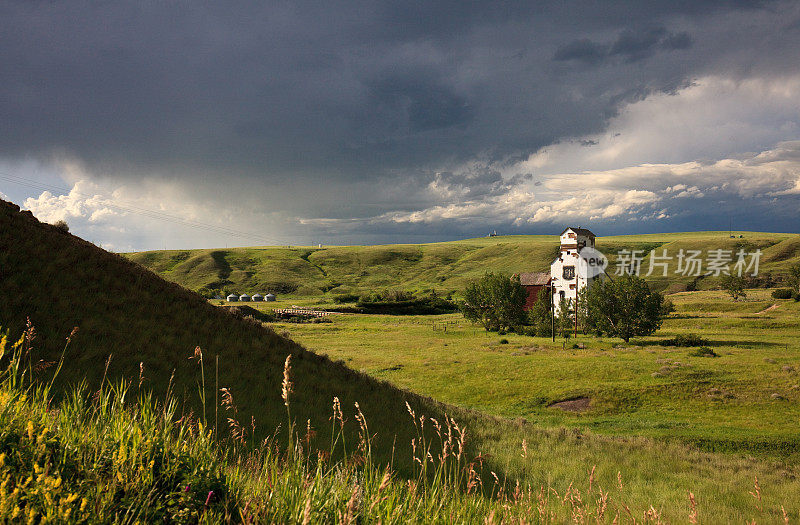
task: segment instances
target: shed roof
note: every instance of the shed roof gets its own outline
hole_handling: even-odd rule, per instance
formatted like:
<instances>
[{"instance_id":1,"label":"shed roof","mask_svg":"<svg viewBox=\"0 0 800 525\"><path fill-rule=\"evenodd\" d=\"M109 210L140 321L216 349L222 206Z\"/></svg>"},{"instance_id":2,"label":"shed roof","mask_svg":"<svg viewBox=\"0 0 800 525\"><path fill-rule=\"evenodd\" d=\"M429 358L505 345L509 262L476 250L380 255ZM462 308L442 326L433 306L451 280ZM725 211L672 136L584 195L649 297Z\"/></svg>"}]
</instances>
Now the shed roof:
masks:
<instances>
[{"instance_id":1,"label":"shed roof","mask_svg":"<svg viewBox=\"0 0 800 525\"><path fill-rule=\"evenodd\" d=\"M527 273L520 273L519 275L521 284L526 286L547 285L550 280L550 273L532 272Z\"/></svg>"}]
</instances>

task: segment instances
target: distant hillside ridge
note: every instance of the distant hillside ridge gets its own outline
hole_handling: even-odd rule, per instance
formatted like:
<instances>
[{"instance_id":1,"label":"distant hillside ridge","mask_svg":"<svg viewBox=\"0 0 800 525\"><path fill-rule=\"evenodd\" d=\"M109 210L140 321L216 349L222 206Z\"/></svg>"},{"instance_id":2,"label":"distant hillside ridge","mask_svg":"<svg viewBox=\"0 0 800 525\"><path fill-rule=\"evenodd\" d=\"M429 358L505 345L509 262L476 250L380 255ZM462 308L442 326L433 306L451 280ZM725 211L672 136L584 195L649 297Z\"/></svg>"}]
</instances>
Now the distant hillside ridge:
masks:
<instances>
[{"instance_id":1,"label":"distant hillside ridge","mask_svg":"<svg viewBox=\"0 0 800 525\"><path fill-rule=\"evenodd\" d=\"M421 292L433 290L440 294L459 293L469 281L489 270L510 273L547 271L559 251L558 236L499 236L440 243L366 246L320 247L260 247L206 250L169 250L124 254L131 260L143 265L167 279L209 297L224 292L289 294L300 296L328 296L365 293L386 289L403 289ZM759 273L779 280L792 264L800 263L800 235L783 233L733 232L733 237L726 232L694 232L597 237L597 248L610 257L612 273L619 250L640 251L645 256L642 262L642 276L648 273L650 260L647 254L656 249L660 255L665 248L673 258L666 278L658 270L647 277L655 288L663 290L671 286L707 288L716 285L716 279L675 274L679 250L701 250L705 258L710 250L730 250L734 255L743 248L747 253L762 250Z\"/></svg>"},{"instance_id":2,"label":"distant hillside ridge","mask_svg":"<svg viewBox=\"0 0 800 525\"><path fill-rule=\"evenodd\" d=\"M227 432L226 409L215 410L220 387L231 389L239 421L261 437L287 427L287 413L280 393L285 357L292 354L292 416L305 431L309 418L322 443L330 434L331 406L334 396L339 398L351 429L355 434L354 403L358 401L372 428L377 431L373 452L385 461L394 456L396 468L410 463L410 453L405 458L406 447L393 451L393 443L410 443L414 430L407 420L406 402L420 412L442 418L441 405L396 388L310 352L252 319L238 317L208 303L200 295L159 277L142 266L38 220L12 203L0 202L0 328L10 331L11 341L21 336L29 319L36 332L32 343L31 366L42 380L49 380L73 327L79 327L65 353L65 361L58 377L57 392L84 381L89 389L96 390L103 378L113 382L122 377L163 399L168 387L184 401L183 410ZM203 382L195 347L201 347L205 380L206 414L199 400Z\"/></svg>"}]
</instances>

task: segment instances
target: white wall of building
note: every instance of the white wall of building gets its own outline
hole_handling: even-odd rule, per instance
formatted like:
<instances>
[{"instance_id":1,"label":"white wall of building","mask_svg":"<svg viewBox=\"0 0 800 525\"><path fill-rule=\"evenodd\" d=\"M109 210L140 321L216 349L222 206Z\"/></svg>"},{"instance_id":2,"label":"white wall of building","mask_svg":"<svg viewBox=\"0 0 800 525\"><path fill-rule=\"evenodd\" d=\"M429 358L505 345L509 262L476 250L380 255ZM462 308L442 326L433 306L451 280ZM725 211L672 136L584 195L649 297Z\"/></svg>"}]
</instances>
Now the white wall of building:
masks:
<instances>
[{"instance_id":1,"label":"white wall of building","mask_svg":"<svg viewBox=\"0 0 800 525\"><path fill-rule=\"evenodd\" d=\"M560 236L560 250L559 257L555 259L551 265L551 278L553 298L556 314L558 314L561 297L575 302L578 291L591 284L596 278L581 277L578 272L579 254L584 247L595 247L594 237L568 227Z\"/></svg>"}]
</instances>

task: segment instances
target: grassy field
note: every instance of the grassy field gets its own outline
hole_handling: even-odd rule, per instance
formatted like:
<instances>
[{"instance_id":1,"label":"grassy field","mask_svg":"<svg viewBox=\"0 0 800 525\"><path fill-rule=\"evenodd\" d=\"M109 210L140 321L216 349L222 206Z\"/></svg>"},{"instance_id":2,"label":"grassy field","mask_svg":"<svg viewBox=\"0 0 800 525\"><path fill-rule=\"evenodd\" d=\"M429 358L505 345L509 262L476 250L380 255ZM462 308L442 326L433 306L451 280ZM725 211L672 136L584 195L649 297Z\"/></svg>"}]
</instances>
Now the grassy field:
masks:
<instances>
[{"instance_id":1,"label":"grassy field","mask_svg":"<svg viewBox=\"0 0 800 525\"><path fill-rule=\"evenodd\" d=\"M260 247L217 250L162 251L125 254L129 259L145 266L167 279L195 291L223 290L241 293L271 292L281 296L327 298L337 294L370 292L375 290L396 289L420 291L435 290L440 294L460 293L468 281L477 277L489 269L507 273L547 271L558 252L558 237L554 236L505 236L416 245L350 246L340 247ZM675 258L680 250L702 250L704 255L711 249L763 251L760 271L778 276L785 274L789 266L800 261L800 236L795 234L736 232L731 239L728 232L687 232L679 233L602 237L597 238L597 247L615 261L618 250L642 250L645 254L655 249L666 250ZM694 285L698 288L712 288L716 282L715 278L695 279L691 276L674 275L678 261L671 261L669 278L652 275L652 285L660 290L671 284ZM643 269L648 270L649 258L644 258Z\"/></svg>"},{"instance_id":2,"label":"grassy field","mask_svg":"<svg viewBox=\"0 0 800 525\"><path fill-rule=\"evenodd\" d=\"M797 486L791 472L779 469L763 472L763 465L740 460L733 462L683 449L658 447L646 442L606 443L574 433L542 434L513 448L515 472L485 475L487 454L474 458L465 448L470 430L454 418L435 420L410 412L406 424L415 429L414 456L417 460L410 475L400 476L391 463L374 462L370 423L356 406L360 432L345 453L345 434L335 430L332 441L320 443L309 427L298 427L287 443L274 437L255 444L236 424L218 434L200 420L180 415L175 397L153 400L138 384L104 383L94 393L80 387L56 402L47 383L32 382L26 364L31 341L29 332L14 345L0 337L0 356L4 356L0 381L0 520L9 523L340 523L556 523L785 522L796 518ZM293 368L286 362L283 393L289 423L293 402ZM581 474L586 452L598 453L602 460ZM348 410L333 411L332 426L343 427ZM576 469L579 477L566 483L559 475ZM227 397L223 403L236 420L235 402ZM676 468L693 471L689 480L676 477ZM422 427L440 427L428 441ZM498 431L514 434L509 425L495 425ZM692 490L681 493L676 484L690 485ZM616 477L602 458L612 459ZM552 469L551 457L559 457L559 468Z\"/></svg>"},{"instance_id":3,"label":"grassy field","mask_svg":"<svg viewBox=\"0 0 800 525\"><path fill-rule=\"evenodd\" d=\"M708 450L730 450L797 458L800 452L800 434L797 429L800 411L800 302L771 299L769 290L749 290L747 300L736 302L720 291L686 292L670 296L677 309L655 336L638 339L626 346L619 339L602 339L584 335L568 341L489 333L465 321L459 314L439 316L380 316L336 314L331 324L276 324L276 328L310 348L368 374L441 401L510 418L523 418L542 428L566 426L612 435L638 435L692 442ZM697 347L681 348L658 344L679 334L698 334L719 357L692 356ZM566 411L550 405L575 398L588 398L588 408L578 412Z\"/></svg>"}]
</instances>

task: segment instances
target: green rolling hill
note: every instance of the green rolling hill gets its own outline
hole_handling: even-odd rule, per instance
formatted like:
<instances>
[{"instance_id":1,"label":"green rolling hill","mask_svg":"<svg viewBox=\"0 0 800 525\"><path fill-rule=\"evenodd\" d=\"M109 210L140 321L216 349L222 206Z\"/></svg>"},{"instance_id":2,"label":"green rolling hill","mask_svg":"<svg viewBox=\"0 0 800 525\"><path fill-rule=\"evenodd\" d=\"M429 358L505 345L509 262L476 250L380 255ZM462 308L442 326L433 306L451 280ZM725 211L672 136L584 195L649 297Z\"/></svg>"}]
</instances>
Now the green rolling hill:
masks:
<instances>
[{"instance_id":1,"label":"green rolling hill","mask_svg":"<svg viewBox=\"0 0 800 525\"><path fill-rule=\"evenodd\" d=\"M459 292L468 281L489 270L510 273L548 270L551 262L558 252L557 236L500 236L429 244L327 247L317 248L257 247L216 250L155 251L125 254L127 258L152 270L166 279L207 295L229 291L241 293L268 292L298 296L317 296L366 292L385 289L432 290L443 293ZM751 252L761 249L760 274L780 278L791 265L800 261L800 235L794 234L750 232L734 232L735 239L726 232L688 232L678 233L598 237L596 247L608 255L613 264L619 250L642 250L644 254L656 249L676 257L680 250L701 250L704 257L708 250L718 249ZM667 279L655 273L651 278L654 287L661 289L676 286L712 287L716 280L675 274L676 263L673 259ZM645 257L641 268L648 269L649 258Z\"/></svg>"},{"instance_id":2,"label":"green rolling hill","mask_svg":"<svg viewBox=\"0 0 800 525\"><path fill-rule=\"evenodd\" d=\"M56 387L59 392L81 383L93 391L104 378L114 382L125 379L136 385L140 382L162 400L169 387L184 402L183 411L227 428L225 409L215 410L218 388L226 387L232 392L240 421L257 425L256 436L264 437L286 427L286 409L280 396L284 361L290 353L293 357L293 416L304 429L309 418L317 428L318 438L324 443L331 431L329 423L332 399L337 395L345 412L350 414L348 425L354 436L358 428L352 416L354 403L358 401L374 428L379 430L375 444L376 457L387 461L394 455L395 465L401 468L412 461L405 447L395 452L392 448L395 442L408 443L415 432L405 419L407 401L420 412L442 418L442 407L431 401L400 390L310 352L259 323L212 306L199 295L163 279L139 265L38 220L11 203L0 200L0 330L9 331L9 340L17 341L29 320L35 331L29 363L45 381L51 376L73 327L79 327L65 353L65 360ZM206 407L199 402L202 376L198 361L191 358L197 346L203 349Z\"/></svg>"}]
</instances>

